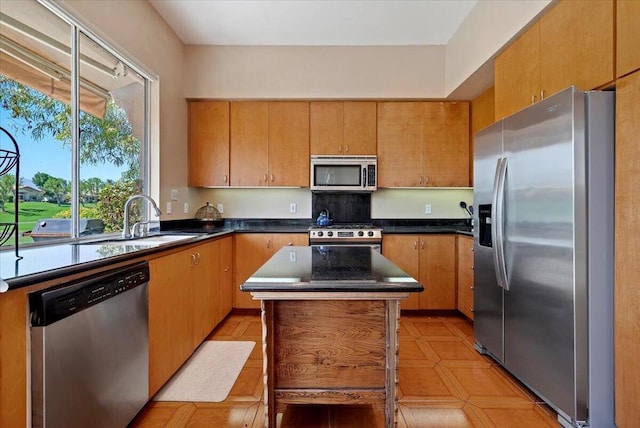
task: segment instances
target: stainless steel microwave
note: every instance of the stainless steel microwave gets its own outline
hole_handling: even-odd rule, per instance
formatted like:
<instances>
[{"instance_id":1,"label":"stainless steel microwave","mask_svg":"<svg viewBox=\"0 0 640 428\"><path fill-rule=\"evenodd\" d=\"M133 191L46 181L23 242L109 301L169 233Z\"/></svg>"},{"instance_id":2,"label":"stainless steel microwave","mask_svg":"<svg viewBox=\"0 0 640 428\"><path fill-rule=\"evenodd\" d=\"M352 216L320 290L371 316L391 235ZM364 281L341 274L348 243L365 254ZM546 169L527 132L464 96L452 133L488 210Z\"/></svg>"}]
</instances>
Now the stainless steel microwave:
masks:
<instances>
[{"instance_id":1,"label":"stainless steel microwave","mask_svg":"<svg viewBox=\"0 0 640 428\"><path fill-rule=\"evenodd\" d=\"M311 191L335 191L368 192L377 190L377 156L371 156L343 155L338 156L324 155L312 155L311 160L310 175Z\"/></svg>"}]
</instances>

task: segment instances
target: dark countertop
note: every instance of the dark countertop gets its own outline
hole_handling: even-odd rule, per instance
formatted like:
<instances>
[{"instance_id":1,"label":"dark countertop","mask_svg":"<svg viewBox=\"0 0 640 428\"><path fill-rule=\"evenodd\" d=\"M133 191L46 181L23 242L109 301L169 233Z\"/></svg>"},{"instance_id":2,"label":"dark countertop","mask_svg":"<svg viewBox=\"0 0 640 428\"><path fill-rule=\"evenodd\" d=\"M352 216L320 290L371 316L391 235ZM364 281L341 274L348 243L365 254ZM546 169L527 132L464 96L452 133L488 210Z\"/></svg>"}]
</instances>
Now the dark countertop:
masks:
<instances>
[{"instance_id":1,"label":"dark countertop","mask_svg":"<svg viewBox=\"0 0 640 428\"><path fill-rule=\"evenodd\" d=\"M1 278L9 285L9 290L23 287L85 271L145 256L179 246L196 243L207 239L220 237L233 233L233 231L221 229L213 233L201 233L190 239L159 245L136 245L135 241L125 245L111 245L114 241L113 237L98 241L82 241L40 246L20 247L19 254L23 259L16 259L14 251L0 251L0 266Z\"/></svg>"},{"instance_id":2,"label":"dark countertop","mask_svg":"<svg viewBox=\"0 0 640 428\"><path fill-rule=\"evenodd\" d=\"M424 290L423 286L382 255L368 247L335 246L328 245L324 246L295 246L282 248L261 267L239 288L243 291L262 291L351 292L365 291L372 292L419 292Z\"/></svg>"},{"instance_id":3,"label":"dark countertop","mask_svg":"<svg viewBox=\"0 0 640 428\"><path fill-rule=\"evenodd\" d=\"M224 227L212 228L202 227L196 222L187 219L161 222L160 233L190 233L199 234L195 239L156 246L121 245L117 246L68 242L49 245L20 247L19 252L22 260L16 260L13 249L0 250L0 280L4 280L10 289L23 287L85 271L98 268L163 251L167 249L233 233L307 233L309 228L313 223L311 219L225 219ZM374 220L374 224L383 229L383 234L406 234L452 233L472 236L471 229L464 220L439 220ZM0 292L4 292L3 285L0 281Z\"/></svg>"}]
</instances>

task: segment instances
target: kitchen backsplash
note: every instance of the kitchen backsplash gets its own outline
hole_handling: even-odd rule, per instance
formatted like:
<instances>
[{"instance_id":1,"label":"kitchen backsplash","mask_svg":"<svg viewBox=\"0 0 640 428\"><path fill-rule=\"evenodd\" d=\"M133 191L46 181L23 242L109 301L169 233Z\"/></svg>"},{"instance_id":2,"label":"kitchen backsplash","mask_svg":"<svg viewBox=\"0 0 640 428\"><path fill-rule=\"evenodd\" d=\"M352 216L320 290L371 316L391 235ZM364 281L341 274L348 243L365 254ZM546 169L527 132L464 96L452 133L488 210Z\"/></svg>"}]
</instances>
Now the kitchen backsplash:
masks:
<instances>
[{"instance_id":1,"label":"kitchen backsplash","mask_svg":"<svg viewBox=\"0 0 640 428\"><path fill-rule=\"evenodd\" d=\"M199 189L194 212L208 201L215 206L222 203L223 209L222 218L257 218L272 219L276 218L293 219L313 219L312 193L309 189L291 188L231 188L229 189ZM380 189L369 195L371 199L371 219L411 219L468 218L468 214L459 205L459 201L464 201L469 205L473 205L473 188L458 189ZM431 205L431 214L425 214L425 205ZM295 204L295 212L292 212L292 204Z\"/></svg>"}]
</instances>

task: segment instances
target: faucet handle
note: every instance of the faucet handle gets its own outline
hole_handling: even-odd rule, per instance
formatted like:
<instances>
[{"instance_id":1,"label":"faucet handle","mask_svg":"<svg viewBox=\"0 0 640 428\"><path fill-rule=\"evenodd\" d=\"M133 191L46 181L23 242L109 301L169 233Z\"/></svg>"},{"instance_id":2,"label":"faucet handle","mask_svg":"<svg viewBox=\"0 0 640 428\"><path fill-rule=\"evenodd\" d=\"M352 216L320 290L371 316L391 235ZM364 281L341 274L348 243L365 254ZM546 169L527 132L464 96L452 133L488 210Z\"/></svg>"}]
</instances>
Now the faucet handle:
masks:
<instances>
[{"instance_id":1,"label":"faucet handle","mask_svg":"<svg viewBox=\"0 0 640 428\"><path fill-rule=\"evenodd\" d=\"M131 233L132 237L143 237L148 235L148 226L149 222L137 222L132 226L132 230Z\"/></svg>"}]
</instances>

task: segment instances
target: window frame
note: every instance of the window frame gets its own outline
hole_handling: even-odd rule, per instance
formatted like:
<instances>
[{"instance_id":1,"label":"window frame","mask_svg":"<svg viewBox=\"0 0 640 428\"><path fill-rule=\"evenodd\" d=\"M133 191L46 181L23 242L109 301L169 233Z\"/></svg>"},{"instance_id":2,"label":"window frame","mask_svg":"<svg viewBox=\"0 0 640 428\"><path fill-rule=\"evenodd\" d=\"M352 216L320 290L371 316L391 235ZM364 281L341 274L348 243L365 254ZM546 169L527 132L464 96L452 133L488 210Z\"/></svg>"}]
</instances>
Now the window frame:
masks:
<instances>
[{"instance_id":1,"label":"window frame","mask_svg":"<svg viewBox=\"0 0 640 428\"><path fill-rule=\"evenodd\" d=\"M34 0L70 26L71 38L71 56L70 60L71 84L71 166L71 229L70 240L75 241L82 239L94 239L99 236L108 236L112 234L93 235L89 238L80 236L80 166L80 130L79 126L80 110L80 43L81 35L92 41L102 48L144 79L144 110L143 137L140 142L141 147L140 158L140 173L142 188L142 193L149 195L151 184L150 168L151 158L150 153L151 137L151 109L152 85L158 80L134 59L107 41L105 37L98 34L51 0ZM51 245L69 240L63 239L46 242L37 242L20 245L31 246ZM148 204L144 204L142 208L143 221L149 221L149 209Z\"/></svg>"}]
</instances>

